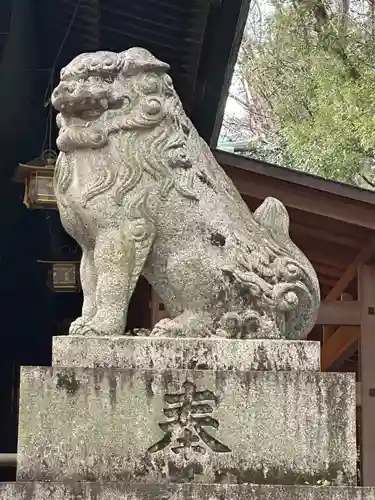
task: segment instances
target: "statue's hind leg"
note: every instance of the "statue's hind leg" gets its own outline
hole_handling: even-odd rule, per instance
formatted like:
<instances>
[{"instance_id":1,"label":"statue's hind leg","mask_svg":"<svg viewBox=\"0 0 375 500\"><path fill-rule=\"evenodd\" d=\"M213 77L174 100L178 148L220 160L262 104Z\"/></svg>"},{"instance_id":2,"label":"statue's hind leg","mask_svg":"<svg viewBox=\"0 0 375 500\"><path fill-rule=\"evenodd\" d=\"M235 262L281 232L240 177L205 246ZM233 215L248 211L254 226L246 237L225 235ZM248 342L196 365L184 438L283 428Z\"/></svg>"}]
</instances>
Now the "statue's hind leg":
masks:
<instances>
[{"instance_id":1,"label":"statue's hind leg","mask_svg":"<svg viewBox=\"0 0 375 500\"><path fill-rule=\"evenodd\" d=\"M168 298L165 305L177 313L172 319L162 319L154 327L150 335L178 337L207 337L215 334L215 327L216 305L212 304L210 298L218 290L220 273L216 271L216 266L209 260L202 258L203 248L196 248L196 242L193 238L192 241L183 243L180 249L171 254L166 265L162 283L156 283L156 290L158 285L164 290L173 290L175 295ZM154 277L154 281L160 280L160 276ZM174 301L174 308L170 307Z\"/></svg>"}]
</instances>

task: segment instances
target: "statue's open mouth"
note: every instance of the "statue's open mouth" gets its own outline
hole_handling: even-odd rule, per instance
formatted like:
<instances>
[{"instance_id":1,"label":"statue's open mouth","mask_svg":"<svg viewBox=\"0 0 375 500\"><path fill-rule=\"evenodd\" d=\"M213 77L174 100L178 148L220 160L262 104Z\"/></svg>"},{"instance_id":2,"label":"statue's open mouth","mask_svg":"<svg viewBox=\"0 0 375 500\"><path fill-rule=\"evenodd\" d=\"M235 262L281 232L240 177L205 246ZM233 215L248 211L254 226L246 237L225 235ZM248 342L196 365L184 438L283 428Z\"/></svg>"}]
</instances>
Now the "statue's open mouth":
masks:
<instances>
[{"instance_id":1,"label":"statue's open mouth","mask_svg":"<svg viewBox=\"0 0 375 500\"><path fill-rule=\"evenodd\" d=\"M98 99L90 98L80 100L71 100L61 101L58 106L56 106L65 117L79 118L80 119L86 121L94 120L101 116L108 108L108 100L104 98Z\"/></svg>"},{"instance_id":2,"label":"statue's open mouth","mask_svg":"<svg viewBox=\"0 0 375 500\"><path fill-rule=\"evenodd\" d=\"M91 88L84 84L73 80L71 81L62 81L53 92L51 97L53 106L66 118L71 117L87 121L96 119L104 112L108 109L109 105L108 103L107 92L102 89Z\"/></svg>"}]
</instances>

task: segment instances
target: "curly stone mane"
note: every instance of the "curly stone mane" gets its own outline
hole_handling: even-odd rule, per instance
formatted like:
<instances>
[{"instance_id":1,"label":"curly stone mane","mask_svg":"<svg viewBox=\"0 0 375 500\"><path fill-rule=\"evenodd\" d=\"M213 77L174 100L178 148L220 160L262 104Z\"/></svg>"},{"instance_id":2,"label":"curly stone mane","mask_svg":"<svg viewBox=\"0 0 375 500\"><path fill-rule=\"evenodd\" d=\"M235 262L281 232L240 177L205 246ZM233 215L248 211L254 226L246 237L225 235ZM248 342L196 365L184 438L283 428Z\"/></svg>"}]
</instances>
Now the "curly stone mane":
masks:
<instances>
[{"instance_id":1,"label":"curly stone mane","mask_svg":"<svg viewBox=\"0 0 375 500\"><path fill-rule=\"evenodd\" d=\"M97 102L103 106L103 111L87 127L58 115L58 123L61 130L58 140L59 149L65 153L82 148L106 149L104 154L109 154L112 160L106 164L93 186L89 187L83 195L85 204L99 194L114 187L117 201L121 205L124 196L136 186L145 172L158 182L160 198L166 197L173 186L183 195L194 198L192 162L187 153L187 144L194 130L185 113L173 86L172 80L166 72L169 67L141 49L133 49L136 62L131 58L131 51L118 54L116 60L106 66L97 61L103 61L102 52L95 56L84 55L62 73L62 78L77 77L83 87L88 80L91 85L94 77L96 84L84 98L88 102ZM63 166L58 160L55 178L56 189L63 194L71 182L72 164L66 161Z\"/></svg>"}]
</instances>

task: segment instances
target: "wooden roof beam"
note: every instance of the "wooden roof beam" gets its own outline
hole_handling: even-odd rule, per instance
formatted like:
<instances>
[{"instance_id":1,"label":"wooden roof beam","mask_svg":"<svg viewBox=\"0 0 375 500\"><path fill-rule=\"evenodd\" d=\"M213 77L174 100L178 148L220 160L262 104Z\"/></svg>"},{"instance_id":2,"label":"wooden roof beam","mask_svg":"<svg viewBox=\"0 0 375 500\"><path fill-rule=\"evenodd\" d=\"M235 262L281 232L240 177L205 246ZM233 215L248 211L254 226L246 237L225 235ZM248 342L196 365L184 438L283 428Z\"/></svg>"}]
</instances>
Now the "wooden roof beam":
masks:
<instances>
[{"instance_id":1,"label":"wooden roof beam","mask_svg":"<svg viewBox=\"0 0 375 500\"><path fill-rule=\"evenodd\" d=\"M360 325L361 315L360 303L356 301L323 301L320 306L318 317L316 324L325 326L334 325L356 326Z\"/></svg>"},{"instance_id":2,"label":"wooden roof beam","mask_svg":"<svg viewBox=\"0 0 375 500\"><path fill-rule=\"evenodd\" d=\"M365 263L374 255L375 251L375 236L369 242L362 250L354 260L348 267L344 273L339 280L326 296L324 300L327 301L335 301L346 289L352 281L356 278L359 266Z\"/></svg>"},{"instance_id":3,"label":"wooden roof beam","mask_svg":"<svg viewBox=\"0 0 375 500\"><path fill-rule=\"evenodd\" d=\"M325 193L347 199L351 201L358 201L361 203L367 203L371 205L375 205L375 196L374 192L369 190L360 188L340 182L328 180L309 173L290 169L267 163L266 162L218 150L214 150L213 152L218 163L223 166L234 167L247 173L263 178L264 177L278 181L284 181L296 187L306 187L311 190Z\"/></svg>"},{"instance_id":4,"label":"wooden roof beam","mask_svg":"<svg viewBox=\"0 0 375 500\"><path fill-rule=\"evenodd\" d=\"M242 195L251 197L257 199L261 202L267 197L274 197L283 202L286 207L294 208L306 212L341 221L369 229L375 229L374 206L368 203L364 203L331 193L324 192L313 188L274 178L254 173L243 169L228 165L222 164L226 172Z\"/></svg>"},{"instance_id":5,"label":"wooden roof beam","mask_svg":"<svg viewBox=\"0 0 375 500\"><path fill-rule=\"evenodd\" d=\"M197 76L195 83L193 112L191 118L200 134L209 145L216 146L222 124L227 97L243 34L249 11L250 0L225 0L220 2L210 2L211 6L206 29L205 38L201 51L200 61Z\"/></svg>"},{"instance_id":6,"label":"wooden roof beam","mask_svg":"<svg viewBox=\"0 0 375 500\"><path fill-rule=\"evenodd\" d=\"M292 215L291 220L291 235L304 235L317 240L322 240L327 241L333 243L337 245L341 245L356 249L359 247L359 243L354 236L350 237L342 234L337 234L336 232L325 229L319 229L306 224L298 223L294 221Z\"/></svg>"},{"instance_id":7,"label":"wooden roof beam","mask_svg":"<svg viewBox=\"0 0 375 500\"><path fill-rule=\"evenodd\" d=\"M321 367L322 371L326 371L336 369L340 366L340 364L356 352L358 345L360 330L360 326L342 326L336 330L336 331L327 341L323 343L321 350Z\"/></svg>"},{"instance_id":8,"label":"wooden roof beam","mask_svg":"<svg viewBox=\"0 0 375 500\"><path fill-rule=\"evenodd\" d=\"M338 326L336 325L324 325L323 328L323 343L327 341L331 337L332 337L338 328ZM353 296L349 294L345 293L341 295L340 300L343 301L353 301ZM360 315L360 312L359 314L357 310L356 315L357 313L357 319ZM335 302L329 302L326 304L332 304ZM358 307L360 307L359 305L358 303Z\"/></svg>"},{"instance_id":9,"label":"wooden roof beam","mask_svg":"<svg viewBox=\"0 0 375 500\"><path fill-rule=\"evenodd\" d=\"M340 273L337 268L329 266L325 265L327 264L322 264L315 260L314 259L313 264L313 265L318 275L322 275L337 280L340 278Z\"/></svg>"}]
</instances>

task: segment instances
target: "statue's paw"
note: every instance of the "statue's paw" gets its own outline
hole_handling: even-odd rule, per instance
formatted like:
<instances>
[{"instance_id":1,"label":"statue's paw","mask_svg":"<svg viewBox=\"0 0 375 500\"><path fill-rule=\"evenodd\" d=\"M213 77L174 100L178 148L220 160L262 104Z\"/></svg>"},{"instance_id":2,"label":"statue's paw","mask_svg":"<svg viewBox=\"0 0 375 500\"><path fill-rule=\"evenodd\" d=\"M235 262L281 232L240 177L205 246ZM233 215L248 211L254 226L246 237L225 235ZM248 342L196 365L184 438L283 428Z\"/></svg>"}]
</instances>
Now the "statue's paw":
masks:
<instances>
[{"instance_id":1,"label":"statue's paw","mask_svg":"<svg viewBox=\"0 0 375 500\"><path fill-rule=\"evenodd\" d=\"M178 337L187 337L191 338L208 337L213 336L215 332L212 327L212 321L210 321L210 317L206 318L204 314L200 313L196 314L186 310L185 312L173 319L166 318L161 320L156 324L151 332L151 336Z\"/></svg>"},{"instance_id":2,"label":"statue's paw","mask_svg":"<svg viewBox=\"0 0 375 500\"><path fill-rule=\"evenodd\" d=\"M92 321L88 321L81 317L79 317L70 325L69 332L70 335L83 336L97 336L108 335L104 332Z\"/></svg>"},{"instance_id":3,"label":"statue's paw","mask_svg":"<svg viewBox=\"0 0 375 500\"><path fill-rule=\"evenodd\" d=\"M155 325L150 334L152 336L176 336L174 332L175 332L176 328L174 321L168 318L166 318L161 320Z\"/></svg>"},{"instance_id":4,"label":"statue's paw","mask_svg":"<svg viewBox=\"0 0 375 500\"><path fill-rule=\"evenodd\" d=\"M76 329L77 333L74 335L91 336L103 336L107 337L124 336L124 326L123 321L114 321L112 316L110 321L106 321L107 318L102 318L104 317L99 315L91 320L81 323L80 327Z\"/></svg>"},{"instance_id":5,"label":"statue's paw","mask_svg":"<svg viewBox=\"0 0 375 500\"><path fill-rule=\"evenodd\" d=\"M86 322L85 322L84 318L80 317L79 317L71 323L69 329L69 334L72 335L83 335L82 331L83 331Z\"/></svg>"}]
</instances>

